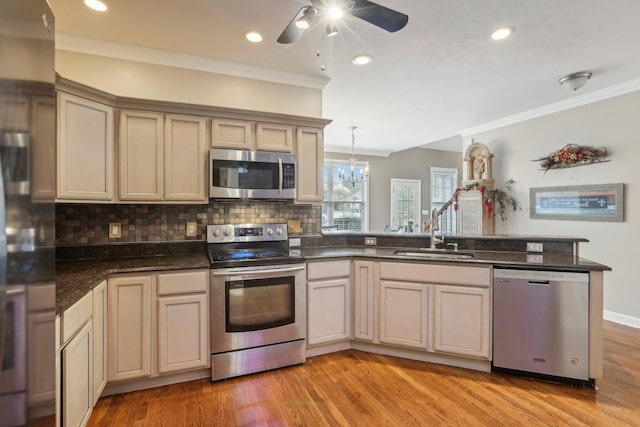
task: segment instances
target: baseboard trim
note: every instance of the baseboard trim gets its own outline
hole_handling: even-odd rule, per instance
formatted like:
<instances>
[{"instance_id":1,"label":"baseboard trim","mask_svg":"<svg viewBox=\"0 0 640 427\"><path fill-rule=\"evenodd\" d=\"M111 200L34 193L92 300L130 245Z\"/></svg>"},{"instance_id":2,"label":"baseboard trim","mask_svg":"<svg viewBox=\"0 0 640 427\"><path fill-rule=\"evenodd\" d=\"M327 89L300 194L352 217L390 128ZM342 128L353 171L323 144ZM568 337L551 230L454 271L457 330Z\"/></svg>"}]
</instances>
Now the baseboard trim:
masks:
<instances>
[{"instance_id":1,"label":"baseboard trim","mask_svg":"<svg viewBox=\"0 0 640 427\"><path fill-rule=\"evenodd\" d=\"M611 311L604 310L603 315L604 320L606 320L621 324L639 329L640 329L640 318L627 315Z\"/></svg>"}]
</instances>

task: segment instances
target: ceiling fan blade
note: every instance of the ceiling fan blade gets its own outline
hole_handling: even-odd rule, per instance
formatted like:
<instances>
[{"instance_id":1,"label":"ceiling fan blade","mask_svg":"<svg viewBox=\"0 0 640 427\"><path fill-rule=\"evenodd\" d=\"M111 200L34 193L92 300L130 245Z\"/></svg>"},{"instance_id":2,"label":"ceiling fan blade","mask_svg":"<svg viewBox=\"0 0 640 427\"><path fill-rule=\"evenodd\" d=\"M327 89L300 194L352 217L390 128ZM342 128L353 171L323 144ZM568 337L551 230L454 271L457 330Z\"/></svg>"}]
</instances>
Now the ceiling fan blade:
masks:
<instances>
[{"instance_id":1,"label":"ceiling fan blade","mask_svg":"<svg viewBox=\"0 0 640 427\"><path fill-rule=\"evenodd\" d=\"M318 11L312 6L305 6L300 9L284 30L277 40L278 43L285 44L289 44L294 42L301 38L301 37L308 28L299 28L296 24L303 16L308 15L309 25L311 21L315 16Z\"/></svg>"},{"instance_id":2,"label":"ceiling fan blade","mask_svg":"<svg viewBox=\"0 0 640 427\"><path fill-rule=\"evenodd\" d=\"M348 12L351 14L363 20L381 28L389 32L395 32L405 27L408 21L408 16L404 14L369 1L367 0L355 0L353 8Z\"/></svg>"}]
</instances>

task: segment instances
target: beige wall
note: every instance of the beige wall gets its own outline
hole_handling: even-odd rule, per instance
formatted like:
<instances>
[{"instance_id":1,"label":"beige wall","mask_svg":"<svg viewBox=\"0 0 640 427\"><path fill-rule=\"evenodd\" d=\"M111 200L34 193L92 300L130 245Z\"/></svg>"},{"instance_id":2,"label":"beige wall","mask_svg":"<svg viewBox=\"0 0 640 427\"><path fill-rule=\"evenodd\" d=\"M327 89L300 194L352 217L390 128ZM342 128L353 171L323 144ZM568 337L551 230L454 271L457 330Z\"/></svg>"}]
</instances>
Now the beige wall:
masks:
<instances>
[{"instance_id":1,"label":"beige wall","mask_svg":"<svg viewBox=\"0 0 640 427\"><path fill-rule=\"evenodd\" d=\"M637 116L640 103L640 92L636 92L513 125L469 136L464 140L466 148L472 139L487 144L494 156L494 177L498 185L510 178L515 180L514 195L522 204L523 210L515 212L503 223L498 219L496 223L496 233L536 235L567 235L587 238L590 242L580 244L580 256L611 266L613 270L604 274L605 317L640 327L640 287L636 281L637 243L640 239L640 222L635 212L640 202L640 121ZM540 187L597 184L605 183L625 183L625 202L624 222L573 221L529 219L529 187ZM539 163L531 160L544 156L569 143L593 146L604 146L610 151L609 162L598 164L544 172L539 169Z\"/></svg>"},{"instance_id":2,"label":"beige wall","mask_svg":"<svg viewBox=\"0 0 640 427\"><path fill-rule=\"evenodd\" d=\"M79 53L56 50L56 70L61 76L118 96L233 108L314 117L322 117L322 90L211 73L123 60Z\"/></svg>"},{"instance_id":3,"label":"beige wall","mask_svg":"<svg viewBox=\"0 0 640 427\"><path fill-rule=\"evenodd\" d=\"M370 204L369 213L369 231L383 231L386 225L390 225L390 204L391 178L420 180L422 182L421 195L423 210L428 210L430 206L430 167L458 168L459 181L462 177L462 153L420 148L413 148L391 154L389 157L383 157L359 155L355 156L357 161L368 161L370 166L370 174L369 197ZM349 154L325 152L325 159L345 160L351 158ZM426 221L428 215L421 219Z\"/></svg>"}]
</instances>

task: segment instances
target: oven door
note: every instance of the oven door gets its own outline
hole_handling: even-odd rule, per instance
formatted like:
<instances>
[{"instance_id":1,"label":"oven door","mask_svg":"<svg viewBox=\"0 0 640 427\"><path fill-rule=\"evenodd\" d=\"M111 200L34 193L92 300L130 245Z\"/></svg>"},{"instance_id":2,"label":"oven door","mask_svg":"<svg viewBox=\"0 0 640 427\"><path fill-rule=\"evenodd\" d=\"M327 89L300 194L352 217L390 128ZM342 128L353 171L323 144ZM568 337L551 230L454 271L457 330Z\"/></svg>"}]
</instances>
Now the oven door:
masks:
<instances>
[{"instance_id":1,"label":"oven door","mask_svg":"<svg viewBox=\"0 0 640 427\"><path fill-rule=\"evenodd\" d=\"M305 265L297 264L224 269L212 269L211 306L211 345L213 354L256 347L306 338L306 308Z\"/></svg>"}]
</instances>

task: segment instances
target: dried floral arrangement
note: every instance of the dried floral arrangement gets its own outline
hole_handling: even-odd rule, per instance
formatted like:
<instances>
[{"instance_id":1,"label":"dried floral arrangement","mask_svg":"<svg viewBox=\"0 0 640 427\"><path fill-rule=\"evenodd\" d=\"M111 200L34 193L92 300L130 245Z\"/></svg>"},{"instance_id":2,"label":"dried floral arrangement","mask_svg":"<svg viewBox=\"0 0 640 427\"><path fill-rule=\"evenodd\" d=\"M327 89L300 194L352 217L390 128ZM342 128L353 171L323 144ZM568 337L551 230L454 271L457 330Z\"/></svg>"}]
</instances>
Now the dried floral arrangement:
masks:
<instances>
[{"instance_id":1,"label":"dried floral arrangement","mask_svg":"<svg viewBox=\"0 0 640 427\"><path fill-rule=\"evenodd\" d=\"M603 159L608 156L607 148L603 147L583 146L575 144L567 144L562 148L553 152L546 156L533 160L540 162L540 166L545 172L551 169L565 168L579 166L608 161Z\"/></svg>"},{"instance_id":2,"label":"dried floral arrangement","mask_svg":"<svg viewBox=\"0 0 640 427\"><path fill-rule=\"evenodd\" d=\"M454 193L453 198L454 211L458 211L458 197L461 191L477 190L482 194L484 207L488 218L491 218L492 214L497 213L504 222L507 218L508 211L515 211L521 209L520 203L511 195L511 185L515 182L511 179L505 183L503 188L493 190L493 201L491 192L483 186L476 183L457 188Z\"/></svg>"}]
</instances>

